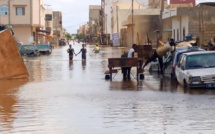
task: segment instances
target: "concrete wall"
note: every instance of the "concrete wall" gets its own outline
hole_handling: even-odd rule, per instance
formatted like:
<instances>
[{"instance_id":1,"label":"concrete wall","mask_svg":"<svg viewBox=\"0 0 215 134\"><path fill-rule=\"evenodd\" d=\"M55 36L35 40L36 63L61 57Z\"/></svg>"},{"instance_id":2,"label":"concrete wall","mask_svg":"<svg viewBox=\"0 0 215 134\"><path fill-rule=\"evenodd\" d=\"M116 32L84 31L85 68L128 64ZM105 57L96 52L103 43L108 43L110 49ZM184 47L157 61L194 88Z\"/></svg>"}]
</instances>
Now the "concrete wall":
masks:
<instances>
[{"instance_id":1,"label":"concrete wall","mask_svg":"<svg viewBox=\"0 0 215 134\"><path fill-rule=\"evenodd\" d=\"M172 36L173 38L175 34L175 39L178 40L183 40L183 37L187 35L191 35L194 37L199 37L200 39L201 44L207 44L207 42L215 37L215 7L211 6L200 6L202 7L184 8L175 8L168 11L165 11L163 14L163 19L170 18L168 19L172 19ZM179 29L179 32L176 30ZM178 37L177 34L178 33Z\"/></svg>"},{"instance_id":2,"label":"concrete wall","mask_svg":"<svg viewBox=\"0 0 215 134\"><path fill-rule=\"evenodd\" d=\"M168 41L170 37L171 39L172 35L172 19L168 18L169 19L163 19L163 29L164 31L162 35L162 40L164 41Z\"/></svg>"},{"instance_id":3,"label":"concrete wall","mask_svg":"<svg viewBox=\"0 0 215 134\"><path fill-rule=\"evenodd\" d=\"M131 14L132 3L130 2L113 2L112 4L111 13L112 13L111 15L112 21L108 21L111 22L111 28L112 26L111 33L115 33L119 32L120 35L120 29L123 28L122 23L123 22L127 20L127 19ZM134 1L133 8L134 10L135 8L134 14L136 14L137 9L142 9L142 7L139 3L135 2ZM112 40L112 36L111 34L111 38ZM118 26L117 24L118 22Z\"/></svg>"},{"instance_id":4,"label":"concrete wall","mask_svg":"<svg viewBox=\"0 0 215 134\"><path fill-rule=\"evenodd\" d=\"M215 14L214 10L215 12L215 7L209 6L202 6L200 10L202 14L200 14L200 15L204 16L200 18L200 20L202 23L201 27L202 35L203 39L202 37L202 43L207 44L207 43L210 39L214 39L215 35Z\"/></svg>"},{"instance_id":5,"label":"concrete wall","mask_svg":"<svg viewBox=\"0 0 215 134\"><path fill-rule=\"evenodd\" d=\"M13 35L18 38L18 40L22 42L24 44L29 44L33 42L29 42L29 39L32 35L32 31L30 30L32 30L30 26L14 26L13 29L15 34Z\"/></svg>"},{"instance_id":6,"label":"concrete wall","mask_svg":"<svg viewBox=\"0 0 215 134\"><path fill-rule=\"evenodd\" d=\"M101 20L100 15L101 10L101 6L91 5L89 8L89 27L90 33L91 35L95 35L99 33L100 33L100 26L99 24Z\"/></svg>"},{"instance_id":7,"label":"concrete wall","mask_svg":"<svg viewBox=\"0 0 215 134\"><path fill-rule=\"evenodd\" d=\"M15 25L30 25L31 23L31 1L27 0L17 0L13 1L10 1L10 24ZM24 7L25 9L25 15L21 16L17 16L16 13L16 7Z\"/></svg>"},{"instance_id":8,"label":"concrete wall","mask_svg":"<svg viewBox=\"0 0 215 134\"><path fill-rule=\"evenodd\" d=\"M121 39L120 37L120 44L123 46L128 46L127 41L127 28L122 28L120 31L121 34L120 35Z\"/></svg>"},{"instance_id":9,"label":"concrete wall","mask_svg":"<svg viewBox=\"0 0 215 134\"><path fill-rule=\"evenodd\" d=\"M43 19L44 21L44 18L40 18L43 16L41 16L40 7L40 0L32 0L32 4L31 11L32 9L31 13L32 11L32 17L31 15L32 21L32 25L39 25L40 24L40 20Z\"/></svg>"},{"instance_id":10,"label":"concrete wall","mask_svg":"<svg viewBox=\"0 0 215 134\"><path fill-rule=\"evenodd\" d=\"M156 37L156 33L153 31L159 29L159 16L157 15L135 15L134 18L134 41L133 43L142 45L146 43L147 41L147 32L149 38L152 42L153 45L156 45L157 40ZM127 33L126 37L127 41L127 46L132 46L132 25L128 25L127 29ZM131 22L132 17L130 16L129 15L128 21ZM139 35L139 39L138 37Z\"/></svg>"},{"instance_id":11,"label":"concrete wall","mask_svg":"<svg viewBox=\"0 0 215 134\"><path fill-rule=\"evenodd\" d=\"M189 20L188 23L188 35L192 35L195 37L200 37L201 42L205 44L207 44L207 42L215 37L215 7L209 6L203 6L201 7L196 7L189 9L191 8L180 8L178 12L178 13L188 15Z\"/></svg>"}]
</instances>

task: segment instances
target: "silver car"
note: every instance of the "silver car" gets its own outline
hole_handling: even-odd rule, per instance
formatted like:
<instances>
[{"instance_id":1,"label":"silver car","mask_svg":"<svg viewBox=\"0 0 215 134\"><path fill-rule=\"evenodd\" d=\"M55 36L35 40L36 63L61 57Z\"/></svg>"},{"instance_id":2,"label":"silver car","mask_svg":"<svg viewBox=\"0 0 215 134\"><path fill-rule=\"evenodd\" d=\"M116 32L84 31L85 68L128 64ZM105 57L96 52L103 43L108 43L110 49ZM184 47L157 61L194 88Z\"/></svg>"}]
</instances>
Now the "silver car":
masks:
<instances>
[{"instance_id":1,"label":"silver car","mask_svg":"<svg viewBox=\"0 0 215 134\"><path fill-rule=\"evenodd\" d=\"M188 48L176 48L175 52L172 54L172 57L170 57L171 59L170 63L164 63L164 68L165 68L164 72L165 76L168 76L175 79L176 77L175 73L175 69L179 61L179 60L181 57L183 53L191 52L200 51L204 51L206 50L196 47L190 47ZM166 61L168 61L167 59ZM166 64L168 65L165 65Z\"/></svg>"}]
</instances>

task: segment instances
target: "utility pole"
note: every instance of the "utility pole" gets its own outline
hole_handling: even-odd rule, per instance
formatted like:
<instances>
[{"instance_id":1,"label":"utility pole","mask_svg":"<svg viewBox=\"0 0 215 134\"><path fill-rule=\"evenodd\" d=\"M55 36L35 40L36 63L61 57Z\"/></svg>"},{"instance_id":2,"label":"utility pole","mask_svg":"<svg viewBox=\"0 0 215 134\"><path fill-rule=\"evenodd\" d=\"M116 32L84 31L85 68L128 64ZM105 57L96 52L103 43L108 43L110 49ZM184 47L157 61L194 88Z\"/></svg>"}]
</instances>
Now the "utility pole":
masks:
<instances>
[{"instance_id":1,"label":"utility pole","mask_svg":"<svg viewBox=\"0 0 215 134\"><path fill-rule=\"evenodd\" d=\"M134 0L132 0L132 46L134 42L134 20L133 15L134 11L133 6Z\"/></svg>"},{"instance_id":2,"label":"utility pole","mask_svg":"<svg viewBox=\"0 0 215 134\"><path fill-rule=\"evenodd\" d=\"M103 44L103 38L102 38L104 31L105 27L104 29L105 16L105 12L104 14L105 10L105 0L101 0L101 12L100 17L101 15L100 19L101 23L100 24L101 29L100 30L100 34L101 44Z\"/></svg>"},{"instance_id":3,"label":"utility pole","mask_svg":"<svg viewBox=\"0 0 215 134\"><path fill-rule=\"evenodd\" d=\"M106 38L107 46L109 43L108 33L107 26L107 13L106 16Z\"/></svg>"},{"instance_id":4,"label":"utility pole","mask_svg":"<svg viewBox=\"0 0 215 134\"><path fill-rule=\"evenodd\" d=\"M199 4L199 31L200 35L199 39L200 43L199 41L200 45L201 48L203 43L204 45L204 28L203 15L203 5L201 4Z\"/></svg>"},{"instance_id":5,"label":"utility pole","mask_svg":"<svg viewBox=\"0 0 215 134\"><path fill-rule=\"evenodd\" d=\"M103 30L102 32L105 33L105 0L103 0L103 15L102 13L103 17L102 15L103 21L103 26L102 24Z\"/></svg>"},{"instance_id":6,"label":"utility pole","mask_svg":"<svg viewBox=\"0 0 215 134\"><path fill-rule=\"evenodd\" d=\"M163 23L162 16L164 9L164 0L161 0L161 4L160 17L160 28L159 33L160 31L160 37L159 37L162 41L163 28Z\"/></svg>"},{"instance_id":7,"label":"utility pole","mask_svg":"<svg viewBox=\"0 0 215 134\"><path fill-rule=\"evenodd\" d=\"M118 12L119 8L120 7L116 6L116 10L117 20L117 32L119 35L119 25L118 16Z\"/></svg>"}]
</instances>

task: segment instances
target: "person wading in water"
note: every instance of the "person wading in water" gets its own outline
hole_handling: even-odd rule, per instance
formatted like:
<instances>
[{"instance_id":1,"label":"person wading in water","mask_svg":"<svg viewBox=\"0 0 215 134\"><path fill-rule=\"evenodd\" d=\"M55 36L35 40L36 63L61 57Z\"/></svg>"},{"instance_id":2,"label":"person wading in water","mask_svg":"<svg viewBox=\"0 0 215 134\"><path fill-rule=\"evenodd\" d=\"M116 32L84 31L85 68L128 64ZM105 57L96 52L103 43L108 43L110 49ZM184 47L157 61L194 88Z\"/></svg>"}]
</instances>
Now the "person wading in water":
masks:
<instances>
[{"instance_id":1,"label":"person wading in water","mask_svg":"<svg viewBox=\"0 0 215 134\"><path fill-rule=\"evenodd\" d=\"M82 52L82 60L86 60L86 56L87 50L85 47L85 44L82 44L82 48L76 55L76 56L80 53Z\"/></svg>"},{"instance_id":2,"label":"person wading in water","mask_svg":"<svg viewBox=\"0 0 215 134\"><path fill-rule=\"evenodd\" d=\"M67 49L67 51L69 54L69 60L72 61L73 60L73 56L75 53L75 52L71 45L69 45L69 49Z\"/></svg>"}]
</instances>

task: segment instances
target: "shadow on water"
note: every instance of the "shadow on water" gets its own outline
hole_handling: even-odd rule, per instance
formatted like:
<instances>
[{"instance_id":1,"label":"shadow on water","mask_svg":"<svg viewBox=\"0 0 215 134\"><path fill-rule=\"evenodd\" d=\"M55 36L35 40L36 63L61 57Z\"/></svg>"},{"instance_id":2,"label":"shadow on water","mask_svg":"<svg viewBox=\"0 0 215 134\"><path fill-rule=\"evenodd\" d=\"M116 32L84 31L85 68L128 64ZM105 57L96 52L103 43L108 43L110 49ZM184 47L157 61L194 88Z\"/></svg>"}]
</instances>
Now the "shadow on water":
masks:
<instances>
[{"instance_id":1,"label":"shadow on water","mask_svg":"<svg viewBox=\"0 0 215 134\"><path fill-rule=\"evenodd\" d=\"M196 95L206 95L204 94L211 95L215 95L215 89L209 89L201 88L197 88L189 89L183 88L183 90L185 94Z\"/></svg>"},{"instance_id":2,"label":"shadow on water","mask_svg":"<svg viewBox=\"0 0 215 134\"><path fill-rule=\"evenodd\" d=\"M115 90L130 91L139 91L138 87L138 83L134 80L123 80L121 81L110 81L110 90Z\"/></svg>"},{"instance_id":3,"label":"shadow on water","mask_svg":"<svg viewBox=\"0 0 215 134\"><path fill-rule=\"evenodd\" d=\"M4 126L8 128L9 128L13 127L11 125L14 120L14 116L13 115L17 112L14 108L14 107L18 101L17 101L18 99L15 94L16 94L20 87L21 86L28 82L28 79L14 79L10 80L1 80L0 83L0 124L1 124L0 126Z\"/></svg>"}]
</instances>

